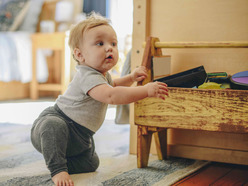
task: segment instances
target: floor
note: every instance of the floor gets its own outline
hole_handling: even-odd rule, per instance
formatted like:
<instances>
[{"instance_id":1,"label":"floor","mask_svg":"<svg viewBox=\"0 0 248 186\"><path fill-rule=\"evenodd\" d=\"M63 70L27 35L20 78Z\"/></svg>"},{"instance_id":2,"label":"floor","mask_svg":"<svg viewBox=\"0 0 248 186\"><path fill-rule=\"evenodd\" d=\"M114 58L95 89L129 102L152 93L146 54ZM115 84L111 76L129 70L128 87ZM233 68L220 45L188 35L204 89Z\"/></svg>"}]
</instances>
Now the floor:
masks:
<instances>
[{"instance_id":1,"label":"floor","mask_svg":"<svg viewBox=\"0 0 248 186\"><path fill-rule=\"evenodd\" d=\"M214 162L203 168L174 184L174 186L190 186L194 185L201 186L209 185L216 186L223 186L221 185L227 186L227 185L231 186L235 185L236 186L248 186L248 166L243 165L239 165L220 163Z\"/></svg>"},{"instance_id":2,"label":"floor","mask_svg":"<svg viewBox=\"0 0 248 186\"><path fill-rule=\"evenodd\" d=\"M107 180L128 170L136 168L136 155L129 155L129 131L130 129L128 124L122 124L118 125L114 123L115 113L116 111L114 106L109 106L106 115L103 125L99 130L94 136L95 146L96 144L96 150L98 154L101 159L101 165L96 172L92 173L84 174L76 174L71 176L76 186L77 185L90 185L90 186L99 184L103 181ZM54 100L50 99L45 99L43 100L34 101L26 100L20 100L8 102L0 102L0 123L6 123L24 125L29 126L35 120L42 110L54 104ZM30 166L24 174L32 176L32 172L39 171L46 173L49 173L43 161L38 162L39 168L34 170ZM22 168L17 167L11 174L15 177L23 174ZM158 158L155 156L151 156L151 161ZM27 145L29 149L31 145ZM10 154L13 154L12 150Z\"/></svg>"},{"instance_id":3,"label":"floor","mask_svg":"<svg viewBox=\"0 0 248 186\"><path fill-rule=\"evenodd\" d=\"M128 169L136 167L136 157L128 154L129 136L128 137L129 130L128 125L119 126L114 124L112 126L111 122L110 125L105 125L99 132L95 140L97 144L97 151L100 152L101 156L104 159L102 168L103 170L96 173L99 180L109 178L115 175L125 171ZM181 180L173 185L178 185L182 186L187 185L198 185L196 186L205 185L248 185L248 166L237 165L218 163L211 163L211 164L203 168L191 175ZM39 109L37 106L37 102L26 102L29 100L24 100L20 101L15 101L11 103L7 102L0 102L0 114L1 112L0 122L19 123L25 125L31 123L43 109L52 104L53 106L54 100L40 100L39 105L40 105ZM112 131L119 132L118 136L123 144L118 148L110 148L108 145L110 141L117 147L121 144L114 143L114 136L109 136L105 138L105 141L101 141L101 135L105 135L107 131ZM95 181L96 175L84 175L87 176L83 179L76 175L72 177L78 185L85 185L85 181ZM113 117L115 117L115 110L110 108L106 115L106 119L113 120ZM111 161L108 159L110 153L114 157ZM156 156L152 156L150 160L158 158ZM116 149L113 152L108 149ZM106 167L111 167L111 169L107 169ZM17 112L21 110L25 112ZM127 166L125 162L129 162ZM88 180L85 178L88 177ZM120 159L122 160L120 163Z\"/></svg>"}]
</instances>

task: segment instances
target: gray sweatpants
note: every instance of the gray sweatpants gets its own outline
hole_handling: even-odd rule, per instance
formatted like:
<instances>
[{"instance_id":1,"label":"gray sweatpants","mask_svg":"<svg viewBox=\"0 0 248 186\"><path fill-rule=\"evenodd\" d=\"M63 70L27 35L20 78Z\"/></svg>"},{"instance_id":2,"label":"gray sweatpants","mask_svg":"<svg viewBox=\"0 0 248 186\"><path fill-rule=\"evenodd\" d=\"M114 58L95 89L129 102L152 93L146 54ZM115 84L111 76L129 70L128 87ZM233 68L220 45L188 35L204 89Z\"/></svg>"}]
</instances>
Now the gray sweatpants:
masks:
<instances>
[{"instance_id":1,"label":"gray sweatpants","mask_svg":"<svg viewBox=\"0 0 248 186\"><path fill-rule=\"evenodd\" d=\"M98 168L99 164L99 159L96 153L93 138L93 132L86 128L76 123L69 118L60 110L56 104L55 105L44 110L35 121L32 127L31 132L31 140L33 145L37 150L43 154L46 164L51 173L52 177L60 172L65 171L71 174L89 172L93 172Z\"/></svg>"}]
</instances>

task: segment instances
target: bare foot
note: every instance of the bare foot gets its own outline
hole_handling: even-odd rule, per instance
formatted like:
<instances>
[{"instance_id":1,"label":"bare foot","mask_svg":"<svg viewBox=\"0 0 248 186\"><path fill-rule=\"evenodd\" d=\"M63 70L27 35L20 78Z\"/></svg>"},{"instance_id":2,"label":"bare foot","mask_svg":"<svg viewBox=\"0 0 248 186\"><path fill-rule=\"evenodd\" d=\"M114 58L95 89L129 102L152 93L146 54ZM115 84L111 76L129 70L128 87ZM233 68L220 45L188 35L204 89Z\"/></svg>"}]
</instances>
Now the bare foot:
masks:
<instances>
[{"instance_id":1,"label":"bare foot","mask_svg":"<svg viewBox=\"0 0 248 186\"><path fill-rule=\"evenodd\" d=\"M52 177L52 181L54 182L56 186L74 186L74 184L71 178L68 173L64 171L65 172L61 172L57 174Z\"/></svg>"}]
</instances>

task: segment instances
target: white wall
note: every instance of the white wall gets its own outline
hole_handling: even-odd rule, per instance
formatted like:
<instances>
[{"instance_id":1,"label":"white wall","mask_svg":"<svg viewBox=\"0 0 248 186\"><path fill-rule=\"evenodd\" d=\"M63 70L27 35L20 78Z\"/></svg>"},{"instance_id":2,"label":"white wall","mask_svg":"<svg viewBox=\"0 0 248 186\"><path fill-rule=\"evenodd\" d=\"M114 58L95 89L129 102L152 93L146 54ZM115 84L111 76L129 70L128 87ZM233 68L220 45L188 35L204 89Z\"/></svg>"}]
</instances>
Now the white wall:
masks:
<instances>
[{"instance_id":1,"label":"white wall","mask_svg":"<svg viewBox=\"0 0 248 186\"><path fill-rule=\"evenodd\" d=\"M116 67L116 71L121 71L124 62L126 57L127 52L131 49L132 40L133 20L133 0L109 0L109 6L110 4L109 13L109 19L111 20L113 28L114 28L117 34L118 40L119 55L120 57L118 64Z\"/></svg>"}]
</instances>

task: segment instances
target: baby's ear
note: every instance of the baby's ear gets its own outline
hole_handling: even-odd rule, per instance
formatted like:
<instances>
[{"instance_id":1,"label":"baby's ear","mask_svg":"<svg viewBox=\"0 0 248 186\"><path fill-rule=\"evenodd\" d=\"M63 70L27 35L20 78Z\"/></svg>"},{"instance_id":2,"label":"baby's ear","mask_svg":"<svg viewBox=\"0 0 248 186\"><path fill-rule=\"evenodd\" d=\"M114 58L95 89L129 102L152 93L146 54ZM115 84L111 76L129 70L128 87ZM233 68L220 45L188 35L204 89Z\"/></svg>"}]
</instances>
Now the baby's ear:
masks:
<instances>
[{"instance_id":1,"label":"baby's ear","mask_svg":"<svg viewBox=\"0 0 248 186\"><path fill-rule=\"evenodd\" d=\"M80 62L84 62L84 58L79 48L75 48L73 52L75 59Z\"/></svg>"}]
</instances>

